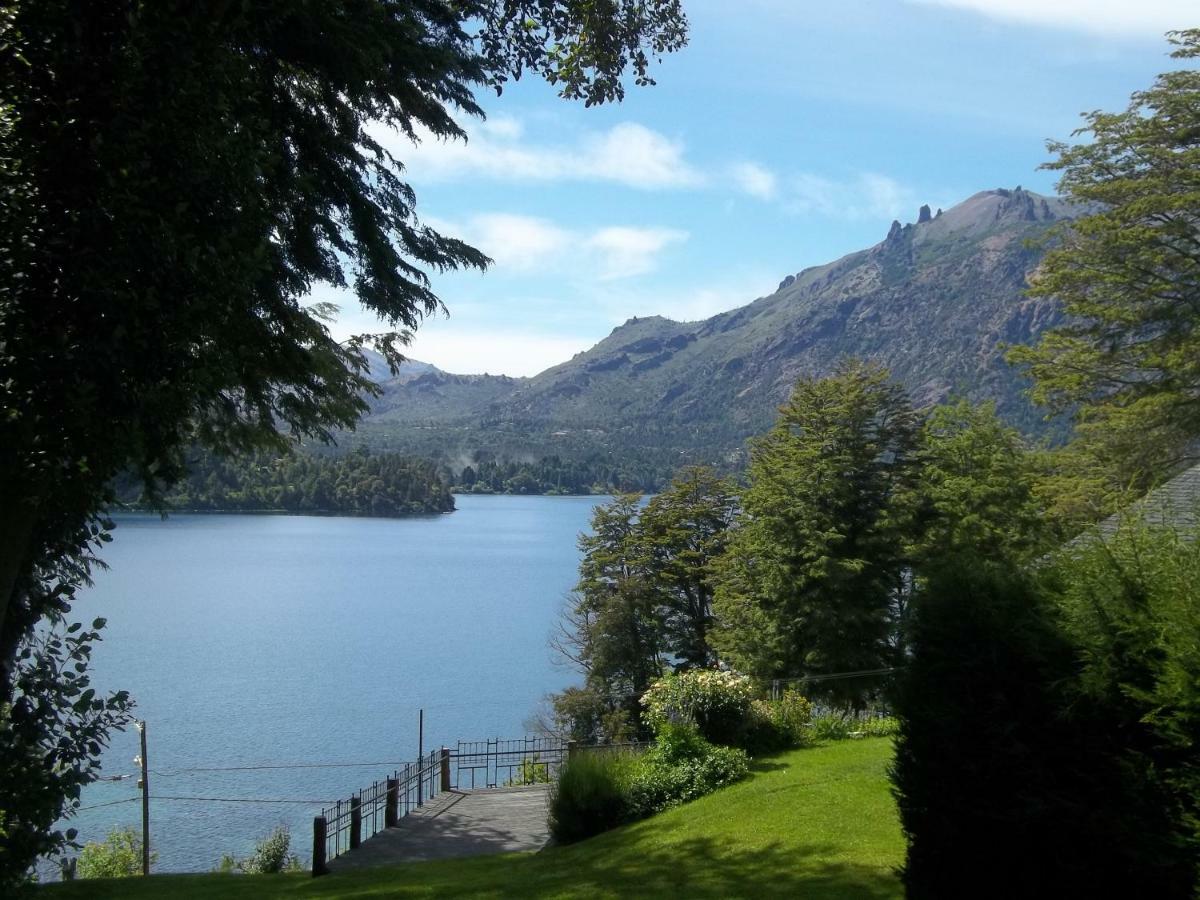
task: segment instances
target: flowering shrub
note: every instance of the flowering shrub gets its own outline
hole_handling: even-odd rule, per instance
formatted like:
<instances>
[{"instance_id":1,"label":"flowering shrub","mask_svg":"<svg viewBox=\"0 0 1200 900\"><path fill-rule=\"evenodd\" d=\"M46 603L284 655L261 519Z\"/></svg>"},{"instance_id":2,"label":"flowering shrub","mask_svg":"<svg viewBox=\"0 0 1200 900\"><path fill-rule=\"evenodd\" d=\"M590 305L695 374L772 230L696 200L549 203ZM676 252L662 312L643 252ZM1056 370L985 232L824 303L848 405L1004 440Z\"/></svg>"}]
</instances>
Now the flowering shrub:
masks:
<instances>
[{"instance_id":1,"label":"flowering shrub","mask_svg":"<svg viewBox=\"0 0 1200 900\"><path fill-rule=\"evenodd\" d=\"M645 722L658 734L669 724L693 724L705 739L714 743L728 745L737 743L751 706L752 690L749 678L731 672L714 670L692 670L676 675L667 675L653 683L641 699Z\"/></svg>"},{"instance_id":2,"label":"flowering shrub","mask_svg":"<svg viewBox=\"0 0 1200 900\"><path fill-rule=\"evenodd\" d=\"M811 702L797 691L787 690L780 699L775 701L753 700L740 746L754 755L777 752L801 746L810 740L813 711Z\"/></svg>"}]
</instances>

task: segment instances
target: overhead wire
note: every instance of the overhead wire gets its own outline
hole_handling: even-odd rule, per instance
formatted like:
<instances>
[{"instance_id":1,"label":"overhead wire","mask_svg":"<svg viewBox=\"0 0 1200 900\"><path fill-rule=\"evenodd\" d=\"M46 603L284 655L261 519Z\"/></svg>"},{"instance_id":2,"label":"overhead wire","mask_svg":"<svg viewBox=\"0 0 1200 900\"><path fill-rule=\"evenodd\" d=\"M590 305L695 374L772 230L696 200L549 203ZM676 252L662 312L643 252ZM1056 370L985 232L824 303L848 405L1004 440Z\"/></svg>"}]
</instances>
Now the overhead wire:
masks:
<instances>
[{"instance_id":1,"label":"overhead wire","mask_svg":"<svg viewBox=\"0 0 1200 900\"><path fill-rule=\"evenodd\" d=\"M387 761L344 763L314 763L262 764L239 766L182 767L169 771L150 770L152 774L162 777L174 777L182 775L201 773L301 769L382 767L407 765L415 761L408 760L404 761Z\"/></svg>"},{"instance_id":2,"label":"overhead wire","mask_svg":"<svg viewBox=\"0 0 1200 900\"><path fill-rule=\"evenodd\" d=\"M78 808L76 812L88 811L140 800L140 795L122 799Z\"/></svg>"}]
</instances>

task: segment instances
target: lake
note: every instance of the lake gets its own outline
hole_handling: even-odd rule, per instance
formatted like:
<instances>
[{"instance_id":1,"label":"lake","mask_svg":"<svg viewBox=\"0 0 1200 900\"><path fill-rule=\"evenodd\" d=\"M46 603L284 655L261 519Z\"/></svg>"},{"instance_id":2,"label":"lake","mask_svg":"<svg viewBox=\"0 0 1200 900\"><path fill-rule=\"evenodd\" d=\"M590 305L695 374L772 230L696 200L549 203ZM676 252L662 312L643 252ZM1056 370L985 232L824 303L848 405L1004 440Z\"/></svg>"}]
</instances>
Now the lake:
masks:
<instances>
[{"instance_id":1,"label":"lake","mask_svg":"<svg viewBox=\"0 0 1200 900\"><path fill-rule=\"evenodd\" d=\"M122 515L94 587L79 596L74 612L81 619L106 616L109 624L94 655L94 684L102 689L129 689L147 726L151 797L198 797L311 802L257 803L151 799L151 835L159 872L214 869L223 854L247 855L256 841L280 823L291 827L295 852L311 853L311 824L323 801L347 796L417 755L417 710L425 709L425 749L464 740L521 736L544 695L577 681L574 672L558 664L546 643L565 597L577 578L578 540L600 498L462 496L453 514L411 519L230 515ZM140 826L140 803L118 801L139 796L133 779L88 787L76 822L82 840L101 840L113 826ZM106 776L136 772L137 734L118 734L104 759ZM378 763L360 768L267 769L241 772L181 773L184 768L275 765L297 763Z\"/></svg>"}]
</instances>

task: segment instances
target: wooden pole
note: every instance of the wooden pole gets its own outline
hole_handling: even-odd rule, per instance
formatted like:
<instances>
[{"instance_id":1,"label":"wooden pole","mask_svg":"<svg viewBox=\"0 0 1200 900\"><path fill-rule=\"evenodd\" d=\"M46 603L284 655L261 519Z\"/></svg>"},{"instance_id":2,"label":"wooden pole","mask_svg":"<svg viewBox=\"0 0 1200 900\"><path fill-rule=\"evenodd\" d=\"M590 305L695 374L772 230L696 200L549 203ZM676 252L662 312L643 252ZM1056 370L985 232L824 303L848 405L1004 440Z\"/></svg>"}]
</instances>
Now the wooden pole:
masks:
<instances>
[{"instance_id":1,"label":"wooden pole","mask_svg":"<svg viewBox=\"0 0 1200 900\"><path fill-rule=\"evenodd\" d=\"M146 723L143 719L136 726L140 736L140 779L138 785L141 791L142 809L142 874L147 877L150 873L151 850L150 843L148 763Z\"/></svg>"},{"instance_id":2,"label":"wooden pole","mask_svg":"<svg viewBox=\"0 0 1200 900\"><path fill-rule=\"evenodd\" d=\"M451 789L450 766L450 751L447 747L442 747L440 753L440 774L441 792L448 793Z\"/></svg>"},{"instance_id":3,"label":"wooden pole","mask_svg":"<svg viewBox=\"0 0 1200 900\"><path fill-rule=\"evenodd\" d=\"M313 835L312 874L315 877L327 874L326 856L327 852L327 821L324 816L318 816L314 818Z\"/></svg>"},{"instance_id":4,"label":"wooden pole","mask_svg":"<svg viewBox=\"0 0 1200 900\"><path fill-rule=\"evenodd\" d=\"M390 828L396 826L399 818L398 813L399 781L397 778L388 778L386 784L385 827Z\"/></svg>"},{"instance_id":5,"label":"wooden pole","mask_svg":"<svg viewBox=\"0 0 1200 900\"><path fill-rule=\"evenodd\" d=\"M423 806L423 780L425 764L423 756L423 707L419 712L418 760L417 807Z\"/></svg>"},{"instance_id":6,"label":"wooden pole","mask_svg":"<svg viewBox=\"0 0 1200 900\"><path fill-rule=\"evenodd\" d=\"M361 795L353 795L350 800L351 824L350 823L349 845L351 850L355 850L360 846L361 840Z\"/></svg>"}]
</instances>

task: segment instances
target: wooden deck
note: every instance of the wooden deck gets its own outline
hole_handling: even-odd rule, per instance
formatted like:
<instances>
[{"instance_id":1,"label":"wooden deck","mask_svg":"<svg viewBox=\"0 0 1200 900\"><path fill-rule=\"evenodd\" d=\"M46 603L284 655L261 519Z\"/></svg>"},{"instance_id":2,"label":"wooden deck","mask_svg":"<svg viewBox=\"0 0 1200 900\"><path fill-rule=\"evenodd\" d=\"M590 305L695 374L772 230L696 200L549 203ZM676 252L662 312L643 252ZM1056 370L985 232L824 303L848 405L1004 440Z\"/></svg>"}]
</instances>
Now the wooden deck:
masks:
<instances>
[{"instance_id":1,"label":"wooden deck","mask_svg":"<svg viewBox=\"0 0 1200 900\"><path fill-rule=\"evenodd\" d=\"M547 824L548 784L523 787L451 791L404 816L398 825L363 841L360 847L328 863L330 874L418 861L541 849L549 839Z\"/></svg>"}]
</instances>

